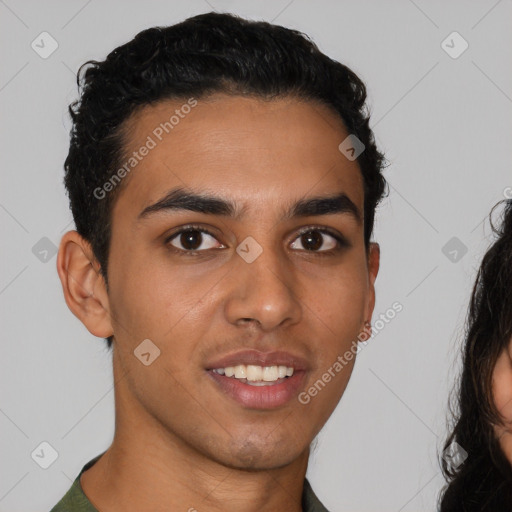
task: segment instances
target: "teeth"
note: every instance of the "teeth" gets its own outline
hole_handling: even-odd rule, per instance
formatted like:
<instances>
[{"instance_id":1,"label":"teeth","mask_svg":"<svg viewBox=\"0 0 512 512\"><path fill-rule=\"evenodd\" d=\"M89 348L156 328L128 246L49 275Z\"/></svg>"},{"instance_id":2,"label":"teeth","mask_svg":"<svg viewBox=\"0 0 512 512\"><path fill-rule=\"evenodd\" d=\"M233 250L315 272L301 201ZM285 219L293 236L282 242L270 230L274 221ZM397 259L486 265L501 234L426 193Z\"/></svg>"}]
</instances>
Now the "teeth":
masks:
<instances>
[{"instance_id":1,"label":"teeth","mask_svg":"<svg viewBox=\"0 0 512 512\"><path fill-rule=\"evenodd\" d=\"M248 381L260 381L262 380L263 372L263 368L260 366L251 365L247 365L247 373L246 377Z\"/></svg>"},{"instance_id":2,"label":"teeth","mask_svg":"<svg viewBox=\"0 0 512 512\"><path fill-rule=\"evenodd\" d=\"M269 367L264 367L263 372L263 380L267 382L269 382L277 380L278 376L278 367L276 366L273 366Z\"/></svg>"},{"instance_id":3,"label":"teeth","mask_svg":"<svg viewBox=\"0 0 512 512\"><path fill-rule=\"evenodd\" d=\"M238 366L234 367L235 372L234 374L235 378L239 379L248 377L247 376L246 367L243 365L236 365Z\"/></svg>"},{"instance_id":4,"label":"teeth","mask_svg":"<svg viewBox=\"0 0 512 512\"><path fill-rule=\"evenodd\" d=\"M294 372L294 368L282 365L276 366L268 366L264 367L255 365L242 365L231 366L223 368L218 368L213 370L215 373L229 377L246 380L247 383L253 385L264 385L264 382L273 382L286 377L291 377Z\"/></svg>"}]
</instances>

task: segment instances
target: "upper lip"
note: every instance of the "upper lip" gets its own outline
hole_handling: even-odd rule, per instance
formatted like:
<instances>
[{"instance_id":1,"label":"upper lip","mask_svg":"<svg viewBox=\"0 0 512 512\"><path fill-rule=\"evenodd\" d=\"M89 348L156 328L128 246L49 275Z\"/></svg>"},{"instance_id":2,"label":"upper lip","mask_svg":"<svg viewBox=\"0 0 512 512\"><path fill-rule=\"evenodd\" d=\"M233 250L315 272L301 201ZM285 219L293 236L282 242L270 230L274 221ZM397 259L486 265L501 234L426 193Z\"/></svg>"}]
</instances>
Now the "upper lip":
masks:
<instances>
[{"instance_id":1,"label":"upper lip","mask_svg":"<svg viewBox=\"0 0 512 512\"><path fill-rule=\"evenodd\" d=\"M282 351L263 352L255 350L244 350L229 354L209 362L205 365L207 370L222 368L244 364L244 365L269 366L285 366L294 368L296 371L307 369L308 365L307 360L300 356L288 352Z\"/></svg>"}]
</instances>

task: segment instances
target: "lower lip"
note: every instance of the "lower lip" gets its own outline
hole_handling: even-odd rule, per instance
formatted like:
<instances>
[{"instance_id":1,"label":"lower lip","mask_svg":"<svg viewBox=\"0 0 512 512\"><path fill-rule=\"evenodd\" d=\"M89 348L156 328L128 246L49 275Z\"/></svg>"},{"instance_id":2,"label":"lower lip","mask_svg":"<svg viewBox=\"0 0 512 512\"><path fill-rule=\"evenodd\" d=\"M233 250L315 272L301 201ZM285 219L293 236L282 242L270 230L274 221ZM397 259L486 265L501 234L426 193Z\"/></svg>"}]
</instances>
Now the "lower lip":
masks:
<instances>
[{"instance_id":1,"label":"lower lip","mask_svg":"<svg viewBox=\"0 0 512 512\"><path fill-rule=\"evenodd\" d=\"M253 386L242 382L235 378L222 375L210 370L207 373L213 378L223 392L240 404L248 408L255 409L273 409L284 405L291 401L296 395L302 383L305 373L304 371L298 371L280 383L260 386Z\"/></svg>"}]
</instances>

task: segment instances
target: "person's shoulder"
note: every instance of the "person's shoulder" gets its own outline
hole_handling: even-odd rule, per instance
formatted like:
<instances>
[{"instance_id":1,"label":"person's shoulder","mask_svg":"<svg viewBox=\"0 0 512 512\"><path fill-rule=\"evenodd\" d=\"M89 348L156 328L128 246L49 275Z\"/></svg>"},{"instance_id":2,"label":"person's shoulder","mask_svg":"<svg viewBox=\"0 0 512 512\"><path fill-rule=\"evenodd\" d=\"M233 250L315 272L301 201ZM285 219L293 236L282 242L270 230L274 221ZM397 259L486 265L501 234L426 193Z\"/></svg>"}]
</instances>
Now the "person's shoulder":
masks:
<instances>
[{"instance_id":1,"label":"person's shoulder","mask_svg":"<svg viewBox=\"0 0 512 512\"><path fill-rule=\"evenodd\" d=\"M83 491L80 482L80 476L97 461L102 454L100 454L85 465L82 469L70 488L58 503L52 508L50 512L99 512L91 503Z\"/></svg>"},{"instance_id":2,"label":"person's shoulder","mask_svg":"<svg viewBox=\"0 0 512 512\"><path fill-rule=\"evenodd\" d=\"M321 502L315 494L310 484L306 478L304 481L303 493L302 498L302 507L304 512L329 512Z\"/></svg>"}]
</instances>

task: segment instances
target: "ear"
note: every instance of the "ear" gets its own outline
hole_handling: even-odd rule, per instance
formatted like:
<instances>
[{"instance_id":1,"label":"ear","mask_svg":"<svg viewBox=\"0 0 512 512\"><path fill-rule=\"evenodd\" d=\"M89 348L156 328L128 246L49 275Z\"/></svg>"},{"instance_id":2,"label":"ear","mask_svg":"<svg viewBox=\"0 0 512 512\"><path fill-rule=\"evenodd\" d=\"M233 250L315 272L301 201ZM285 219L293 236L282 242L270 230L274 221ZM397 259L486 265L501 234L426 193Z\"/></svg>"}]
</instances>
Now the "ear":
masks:
<instances>
[{"instance_id":1,"label":"ear","mask_svg":"<svg viewBox=\"0 0 512 512\"><path fill-rule=\"evenodd\" d=\"M372 242L369 245L367 259L369 286L369 293L365 316L365 321L371 322L371 319L375 305L375 281L379 270L380 262L380 247L378 243Z\"/></svg>"},{"instance_id":2,"label":"ear","mask_svg":"<svg viewBox=\"0 0 512 512\"><path fill-rule=\"evenodd\" d=\"M98 337L106 338L114 334L111 323L108 296L104 279L100 272L100 266L95 258L90 244L75 231L69 231L62 237L57 258L57 270L61 282L66 303L71 311L85 326L92 334Z\"/></svg>"}]
</instances>

